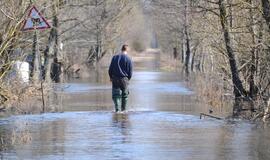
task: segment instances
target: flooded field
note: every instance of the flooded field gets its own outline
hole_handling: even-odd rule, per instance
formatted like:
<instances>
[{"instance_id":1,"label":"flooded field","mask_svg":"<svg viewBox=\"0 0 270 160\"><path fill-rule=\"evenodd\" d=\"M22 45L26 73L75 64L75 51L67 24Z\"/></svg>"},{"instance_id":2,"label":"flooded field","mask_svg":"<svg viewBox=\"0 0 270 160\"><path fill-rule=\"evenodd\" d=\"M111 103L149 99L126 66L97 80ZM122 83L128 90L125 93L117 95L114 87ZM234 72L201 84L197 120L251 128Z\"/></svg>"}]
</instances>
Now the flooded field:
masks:
<instances>
[{"instance_id":1,"label":"flooded field","mask_svg":"<svg viewBox=\"0 0 270 160\"><path fill-rule=\"evenodd\" d=\"M200 103L197 99L194 92L185 86L180 74L178 73L160 72L155 70L156 64L151 67L151 63L147 62L147 68L141 68L136 70L134 77L130 83L130 95L129 99L128 112L124 114L117 114L113 112L113 107L111 97L111 87L105 67L98 72L93 72L91 78L87 79L72 79L63 84L56 85L55 90L56 97L61 97L63 113L50 113L39 115L30 115L14 116L0 120L0 132L2 144L1 159L32 159L51 160L55 159L59 160L63 159L68 160L90 160L160 160L164 159L173 160L270 160L270 128L266 125L240 121L221 121L210 119L199 119L199 113L208 111L207 105ZM230 111L220 110L213 113L223 116L230 114Z\"/></svg>"}]
</instances>

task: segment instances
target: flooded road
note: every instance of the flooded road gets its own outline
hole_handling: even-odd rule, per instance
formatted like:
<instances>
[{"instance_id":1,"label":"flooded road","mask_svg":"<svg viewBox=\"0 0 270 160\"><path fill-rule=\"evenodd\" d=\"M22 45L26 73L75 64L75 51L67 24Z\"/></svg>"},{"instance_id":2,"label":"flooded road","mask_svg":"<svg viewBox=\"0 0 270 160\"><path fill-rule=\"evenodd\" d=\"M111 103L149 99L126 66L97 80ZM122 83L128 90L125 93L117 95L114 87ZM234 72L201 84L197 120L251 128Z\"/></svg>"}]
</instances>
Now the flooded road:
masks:
<instances>
[{"instance_id":1,"label":"flooded road","mask_svg":"<svg viewBox=\"0 0 270 160\"><path fill-rule=\"evenodd\" d=\"M208 107L198 102L195 97L194 92L185 86L180 74L176 73L161 72L155 69L155 65L147 62L147 69L141 67L134 73L134 77L130 84L130 94L128 112L124 114L114 114L111 96L111 86L107 74L106 68L101 69L100 71L91 73L92 77L88 79L73 79L61 85L56 85L56 95L61 97L63 113L50 113L39 115L13 116L0 121L0 131L2 148L1 153L1 159L14 159L69 160L87 160L91 159L96 160L205 160L266 160L270 159L270 128L264 125L240 121L220 121L209 119L199 120L199 112L207 112Z\"/></svg>"},{"instance_id":2,"label":"flooded road","mask_svg":"<svg viewBox=\"0 0 270 160\"><path fill-rule=\"evenodd\" d=\"M131 80L129 88L130 90L128 110L133 111L183 111L181 112L190 111L194 111L196 107L196 101L191 90L187 88L181 83L180 79L180 75L175 73L153 72L144 72L138 71L134 73L134 78ZM113 105L111 95L111 84L109 83L95 82L89 83L90 80L86 80L88 83L83 82L77 83L75 79L75 82L63 84L60 88L65 88L61 91L65 100L63 100L64 111L93 111L100 110L113 111ZM107 72L102 73L107 76Z\"/></svg>"},{"instance_id":3,"label":"flooded road","mask_svg":"<svg viewBox=\"0 0 270 160\"><path fill-rule=\"evenodd\" d=\"M181 159L186 160L258 160L266 160L270 158L270 151L269 147L270 141L269 128L254 124L242 122L227 122L211 120L200 120L197 116L168 112L130 112L127 114L115 114L111 112L72 112L38 115L13 117L1 124L1 130L8 134L10 128L22 126L16 131L19 137L25 132L19 130L29 130L28 136L32 137L31 141L23 144L18 144L9 148L2 153L2 159L30 159L51 160L55 159L80 160L96 159L105 160L151 160L164 159L177 160Z\"/></svg>"}]
</instances>

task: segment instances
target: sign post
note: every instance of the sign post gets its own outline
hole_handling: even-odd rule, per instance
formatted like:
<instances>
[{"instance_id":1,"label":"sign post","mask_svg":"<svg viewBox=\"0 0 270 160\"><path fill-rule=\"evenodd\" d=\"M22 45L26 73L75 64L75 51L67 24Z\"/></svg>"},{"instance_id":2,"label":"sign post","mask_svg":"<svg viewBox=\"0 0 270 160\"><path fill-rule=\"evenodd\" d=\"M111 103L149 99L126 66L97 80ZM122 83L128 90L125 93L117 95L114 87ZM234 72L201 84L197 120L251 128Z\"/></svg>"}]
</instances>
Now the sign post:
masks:
<instances>
[{"instance_id":1,"label":"sign post","mask_svg":"<svg viewBox=\"0 0 270 160\"><path fill-rule=\"evenodd\" d=\"M35 6L32 6L29 11L28 15L25 21L24 20L22 31L29 31L34 30L33 45L33 50L32 48L33 53L32 64L31 76L33 80L34 83L38 83L41 77L41 70L40 72L41 67L40 58L38 40L39 42L38 35L38 30L41 30L50 28L50 26L46 19L45 19L37 9Z\"/></svg>"},{"instance_id":2,"label":"sign post","mask_svg":"<svg viewBox=\"0 0 270 160\"><path fill-rule=\"evenodd\" d=\"M41 73L40 68L41 70L40 55L39 49L38 38L38 31L36 30L34 31L33 44L33 50L32 48L33 56L33 79L34 83L38 83L40 79Z\"/></svg>"},{"instance_id":3,"label":"sign post","mask_svg":"<svg viewBox=\"0 0 270 160\"><path fill-rule=\"evenodd\" d=\"M38 40L39 42L38 35L38 30L46 29L50 28L50 26L46 19L45 19L37 9L35 6L32 6L29 11L28 15L25 21L24 20L22 31L29 31L34 30L33 43L33 47L32 52L33 50L33 56L31 64L32 65L31 76L33 80L34 83L38 83L40 81L41 75L41 70L40 72L41 67L40 58Z\"/></svg>"},{"instance_id":4,"label":"sign post","mask_svg":"<svg viewBox=\"0 0 270 160\"><path fill-rule=\"evenodd\" d=\"M40 64L41 58L39 50L39 43L38 30L42 30L51 28L48 22L47 21L41 14L37 9L35 6L32 6L29 11L28 15L23 24L22 32L23 31L29 31L34 30L33 43L33 45L32 52L33 50L32 66L31 74L34 84L37 84L41 81L42 100L43 106L42 111L45 112L44 94L43 89L43 83L41 79L42 75L41 74L41 62Z\"/></svg>"},{"instance_id":5,"label":"sign post","mask_svg":"<svg viewBox=\"0 0 270 160\"><path fill-rule=\"evenodd\" d=\"M40 30L47 29L51 28L50 24L47 21L41 14L37 9L35 6L32 6L29 11L27 18L23 23L23 26L22 31L36 30Z\"/></svg>"}]
</instances>

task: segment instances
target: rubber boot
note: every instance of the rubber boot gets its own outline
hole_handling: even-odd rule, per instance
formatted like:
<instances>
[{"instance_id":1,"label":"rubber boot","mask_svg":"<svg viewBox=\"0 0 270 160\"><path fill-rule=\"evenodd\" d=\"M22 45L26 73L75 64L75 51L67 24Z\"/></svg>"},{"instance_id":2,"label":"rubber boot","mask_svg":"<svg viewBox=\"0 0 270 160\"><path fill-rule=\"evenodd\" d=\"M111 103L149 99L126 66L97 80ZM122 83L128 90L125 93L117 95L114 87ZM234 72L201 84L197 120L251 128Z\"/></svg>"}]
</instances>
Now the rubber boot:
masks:
<instances>
[{"instance_id":1,"label":"rubber boot","mask_svg":"<svg viewBox=\"0 0 270 160\"><path fill-rule=\"evenodd\" d=\"M113 97L113 100L115 108L115 112L118 112L121 105L121 97Z\"/></svg>"},{"instance_id":2,"label":"rubber boot","mask_svg":"<svg viewBox=\"0 0 270 160\"><path fill-rule=\"evenodd\" d=\"M121 111L125 111L127 107L128 98L129 92L130 91L126 90L122 93L122 98Z\"/></svg>"},{"instance_id":3,"label":"rubber boot","mask_svg":"<svg viewBox=\"0 0 270 160\"><path fill-rule=\"evenodd\" d=\"M128 98L126 97L122 97L121 111L125 111L127 106Z\"/></svg>"},{"instance_id":4,"label":"rubber boot","mask_svg":"<svg viewBox=\"0 0 270 160\"><path fill-rule=\"evenodd\" d=\"M120 108L121 104L121 98L122 100L121 92L123 92L119 89L117 89L113 88L112 91L112 97L115 107L115 112L118 112Z\"/></svg>"}]
</instances>

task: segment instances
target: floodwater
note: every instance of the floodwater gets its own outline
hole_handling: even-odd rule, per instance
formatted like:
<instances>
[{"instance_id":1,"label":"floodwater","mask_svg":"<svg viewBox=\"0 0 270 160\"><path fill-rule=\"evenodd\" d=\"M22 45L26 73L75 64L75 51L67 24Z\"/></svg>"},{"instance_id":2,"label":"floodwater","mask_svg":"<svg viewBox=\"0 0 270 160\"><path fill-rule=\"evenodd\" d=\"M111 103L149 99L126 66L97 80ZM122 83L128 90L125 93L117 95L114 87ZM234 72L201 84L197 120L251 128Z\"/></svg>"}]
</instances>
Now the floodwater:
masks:
<instances>
[{"instance_id":1,"label":"floodwater","mask_svg":"<svg viewBox=\"0 0 270 160\"><path fill-rule=\"evenodd\" d=\"M128 112L123 114L114 114L111 96L111 88L106 71L106 67L96 72L91 73L92 77L88 79L71 79L66 83L56 86L55 91L57 96L61 98L63 113L50 113L39 115L32 115L14 116L0 120L0 135L2 147L0 159L8 159L75 160L153 160L247 160L270 160L270 126L242 121L220 121L212 119L199 119L199 113L208 111L208 107L198 102L194 95L195 93L185 86L180 74L176 73L161 72L156 69L156 64L151 67L150 62L143 63L139 65L147 64L147 68L137 69L130 84L130 94ZM215 109L214 114L221 116L228 114L226 110Z\"/></svg>"}]
</instances>

